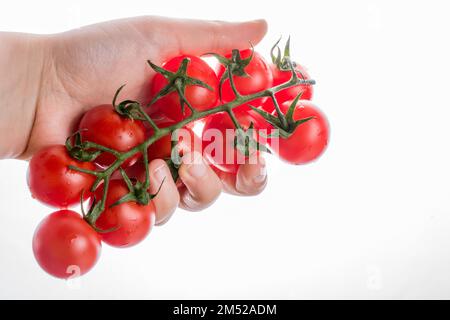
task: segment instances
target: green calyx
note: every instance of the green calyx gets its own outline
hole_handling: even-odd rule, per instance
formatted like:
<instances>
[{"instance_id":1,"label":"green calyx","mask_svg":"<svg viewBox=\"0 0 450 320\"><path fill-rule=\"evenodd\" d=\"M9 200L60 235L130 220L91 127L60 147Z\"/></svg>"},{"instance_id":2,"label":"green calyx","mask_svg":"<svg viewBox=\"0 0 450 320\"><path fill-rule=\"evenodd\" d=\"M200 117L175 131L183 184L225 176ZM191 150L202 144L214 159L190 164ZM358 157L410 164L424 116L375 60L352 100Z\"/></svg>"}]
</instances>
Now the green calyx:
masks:
<instances>
[{"instance_id":1,"label":"green calyx","mask_svg":"<svg viewBox=\"0 0 450 320\"><path fill-rule=\"evenodd\" d=\"M247 157L253 154L257 151L268 152L266 153L271 153L269 149L265 146L257 141L254 137L254 125L252 121L246 131L241 125L237 119L233 111L234 110L229 109L228 113L236 129L236 135L234 138L234 147L242 154Z\"/></svg>"},{"instance_id":2,"label":"green calyx","mask_svg":"<svg viewBox=\"0 0 450 320\"><path fill-rule=\"evenodd\" d=\"M66 139L65 146L67 150L71 157L77 160L84 162L90 162L95 160L103 151L97 150L93 150L91 144L88 142L83 142L82 140L80 131L77 131Z\"/></svg>"},{"instance_id":3,"label":"green calyx","mask_svg":"<svg viewBox=\"0 0 450 320\"><path fill-rule=\"evenodd\" d=\"M252 155L258 151L265 152L270 154L271 152L266 146L260 143L255 139L253 134L255 129L252 122L247 130L241 129L236 129L236 135L234 139L234 147L242 154L247 157Z\"/></svg>"},{"instance_id":4,"label":"green calyx","mask_svg":"<svg viewBox=\"0 0 450 320\"><path fill-rule=\"evenodd\" d=\"M252 59L254 54L254 49L252 45L252 52L250 56L244 59L243 60L240 54L240 50L234 49L233 48L231 58L227 58L218 54L214 53L208 53L204 55L210 55L216 58L220 64L224 66L225 70L226 70L221 77L220 81L219 94L220 99L222 100L222 87L224 82L229 78L231 79L232 76L243 77L249 77L245 70L245 69L250 63ZM236 91L233 84L232 86L234 91Z\"/></svg>"},{"instance_id":5,"label":"green calyx","mask_svg":"<svg viewBox=\"0 0 450 320\"><path fill-rule=\"evenodd\" d=\"M163 97L173 92L177 92L179 96L181 109L183 116L185 112L185 105L188 106L192 113L195 113L196 111L192 106L185 96L186 86L193 85L202 87L207 89L213 92L213 88L204 82L198 79L193 78L187 75L187 67L190 61L190 58L184 58L177 71L176 72L172 72L165 69L156 65L149 60L147 61L151 68L156 72L162 75L167 79L168 83L151 101L148 105L149 106L153 105L157 101Z\"/></svg>"},{"instance_id":6,"label":"green calyx","mask_svg":"<svg viewBox=\"0 0 450 320\"><path fill-rule=\"evenodd\" d=\"M314 119L314 117L309 117L297 120L294 120L293 115L298 102L301 98L302 92L300 92L292 102L287 110L286 114L282 115L285 123L280 121L280 117L276 117L269 113L263 110L250 106L252 110L256 112L260 115L278 131L266 137L276 137L289 138L294 132L298 126L310 120Z\"/></svg>"},{"instance_id":7,"label":"green calyx","mask_svg":"<svg viewBox=\"0 0 450 320\"><path fill-rule=\"evenodd\" d=\"M278 46L282 38L280 37L278 40L271 49L271 57L273 64L275 64L279 70L286 71L292 70L289 64L290 58L291 60L290 53L290 36L286 42L284 49L283 54L282 53L280 47ZM295 62L292 62L294 69L296 65ZM275 53L276 50L276 55Z\"/></svg>"},{"instance_id":8,"label":"green calyx","mask_svg":"<svg viewBox=\"0 0 450 320\"><path fill-rule=\"evenodd\" d=\"M99 217L102 211L103 211L101 202L97 202L97 201L94 195L93 198L92 204L88 212L86 214L84 207L84 191L83 189L81 196L80 202L81 210L83 218L95 231L101 234L103 234L111 232L117 230L117 227L105 230L101 229L96 226L96 218L94 220L93 217L98 217Z\"/></svg>"},{"instance_id":9,"label":"green calyx","mask_svg":"<svg viewBox=\"0 0 450 320\"><path fill-rule=\"evenodd\" d=\"M85 162L91 162L95 160L98 156L104 152L109 153L116 157L120 157L120 153L118 151L90 141L82 141L81 131L85 130L83 129L76 132L68 138L65 143L65 146L71 157L80 161ZM71 168L80 172L84 172L95 175L96 173L89 170L83 170L79 168Z\"/></svg>"},{"instance_id":10,"label":"green calyx","mask_svg":"<svg viewBox=\"0 0 450 320\"><path fill-rule=\"evenodd\" d=\"M316 84L314 80L306 79L302 72L297 69L297 64L291 60L290 51L290 36L287 41L284 48L283 54L282 55L281 50L278 45L281 40L281 36L271 49L271 57L273 64L275 64L279 70L284 71L288 71L295 72L295 76L301 78L305 84L312 85ZM277 53L275 55L275 49Z\"/></svg>"},{"instance_id":11,"label":"green calyx","mask_svg":"<svg viewBox=\"0 0 450 320\"><path fill-rule=\"evenodd\" d=\"M156 197L162 186L162 182L159 188L155 194L151 194L147 191L148 189L147 180L146 182L136 181L133 183L124 170L120 168L121 175L129 190L129 193L128 193L112 205L110 206L113 207L119 205L126 202L133 201L142 205L148 205L151 200Z\"/></svg>"},{"instance_id":12,"label":"green calyx","mask_svg":"<svg viewBox=\"0 0 450 320\"><path fill-rule=\"evenodd\" d=\"M146 121L146 119L143 113L145 113L142 108L139 102L132 100L125 100L117 104L117 100L118 96L123 88L125 87L125 84L120 87L119 88L116 92L113 99L112 104L116 112L122 116L132 119L144 121Z\"/></svg>"}]
</instances>

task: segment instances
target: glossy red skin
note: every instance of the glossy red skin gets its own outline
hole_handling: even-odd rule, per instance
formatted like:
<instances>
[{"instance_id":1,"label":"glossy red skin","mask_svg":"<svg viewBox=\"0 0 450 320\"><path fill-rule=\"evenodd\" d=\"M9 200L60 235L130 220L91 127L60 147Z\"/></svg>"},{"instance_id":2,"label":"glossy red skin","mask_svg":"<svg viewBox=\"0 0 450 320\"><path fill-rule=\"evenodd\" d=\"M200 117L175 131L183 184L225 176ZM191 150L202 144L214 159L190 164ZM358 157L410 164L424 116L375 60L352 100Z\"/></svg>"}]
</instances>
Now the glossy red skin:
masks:
<instances>
[{"instance_id":1,"label":"glossy red skin","mask_svg":"<svg viewBox=\"0 0 450 320\"><path fill-rule=\"evenodd\" d=\"M298 126L292 135L286 139L281 138L278 140L279 146L278 150L273 150L280 158L289 163L298 165L308 163L317 159L325 150L327 146L329 138L329 125L326 116L313 104L307 100L299 100L294 113L294 120L299 120L313 116L316 117ZM286 113L292 101L287 101L280 106L283 113ZM270 146L274 146L273 140L269 140Z\"/></svg>"},{"instance_id":2,"label":"glossy red skin","mask_svg":"<svg viewBox=\"0 0 450 320\"><path fill-rule=\"evenodd\" d=\"M171 157L172 153L172 135L170 134L159 139L149 146L148 151L148 158L149 162L155 159L167 159ZM184 127L178 131L179 136L177 145L179 152L180 156L188 152L196 150L196 141L198 138L190 127ZM164 128L174 124L173 122L158 123L159 128ZM150 130L150 135L152 134L152 130Z\"/></svg>"},{"instance_id":3,"label":"glossy red skin","mask_svg":"<svg viewBox=\"0 0 450 320\"><path fill-rule=\"evenodd\" d=\"M114 109L112 105L101 105L93 108L86 112L80 122L79 126L83 141L90 141L121 152L126 152L145 141L145 127L141 121L129 119L118 114ZM105 152L95 159L95 163L102 167L106 167L110 165L115 161L115 157L111 154ZM138 160L142 154L138 153L125 161L122 165L123 168L130 166Z\"/></svg>"},{"instance_id":4,"label":"glossy red skin","mask_svg":"<svg viewBox=\"0 0 450 320\"><path fill-rule=\"evenodd\" d=\"M148 148L148 161L150 162L156 159L161 159L166 160L172 157L171 142L171 136L167 135L158 140ZM189 152L196 151L201 153L202 144L200 140L192 130L192 129L185 127L186 132L182 134L187 136L179 137L179 141L177 145L180 157ZM130 178L134 178L140 181L145 181L146 176L143 161L139 161L132 166L127 168L126 172ZM179 178L176 182L177 186L183 186L182 182ZM118 171L114 173L114 177L120 178L120 174ZM181 158L177 160L181 162ZM183 140L187 137L187 140Z\"/></svg>"},{"instance_id":5,"label":"glossy red skin","mask_svg":"<svg viewBox=\"0 0 450 320\"><path fill-rule=\"evenodd\" d=\"M233 139L227 139L227 129L236 129L231 119L228 115L229 114L219 113L208 118L204 126L202 139L203 149L203 155L209 164L226 173L237 173L239 167L242 163L242 155L238 155L238 150L234 146ZM223 144L219 150L214 150L215 154L212 154L213 150L209 150L208 145L214 143L214 137L211 142L204 134L210 129L217 129L222 136ZM244 129L248 128L251 122L256 123L255 119L250 113L246 112L247 113L237 113L236 116L239 122ZM227 158L227 154L233 154L233 160L229 162ZM245 157L244 162L246 163L249 157ZM254 138L259 139L255 132Z\"/></svg>"},{"instance_id":6,"label":"glossy red skin","mask_svg":"<svg viewBox=\"0 0 450 320\"><path fill-rule=\"evenodd\" d=\"M209 90L200 86L192 85L186 85L185 96L194 108L200 111L206 110L216 106L218 99L218 95L219 81L213 69L204 61L196 56L187 55L183 55L171 59L164 64L163 68L169 71L176 72L180 66L184 58L190 59L187 68L187 75L191 77L202 81L210 86L213 90ZM178 122L192 114L187 105L185 105L184 115L182 112L178 92L173 92L158 100L155 104L150 107L149 114L163 114L168 118L176 122ZM160 74L156 74L153 79L150 91L152 98L157 95L159 91L165 87L168 83L166 78Z\"/></svg>"},{"instance_id":7,"label":"glossy red skin","mask_svg":"<svg viewBox=\"0 0 450 320\"><path fill-rule=\"evenodd\" d=\"M276 93L275 96L279 104L295 99L300 92L303 92L301 98L303 100L312 100L313 94L313 85L296 85L283 90ZM271 63L271 68L273 76L273 87L287 82L290 80L292 73L289 71L283 71L279 70L277 66ZM272 99L268 99L261 105L262 109L270 113L272 113L275 109ZM296 66L297 73L299 78L302 78L302 74L304 79L311 79L308 74L302 66Z\"/></svg>"},{"instance_id":8,"label":"glossy red skin","mask_svg":"<svg viewBox=\"0 0 450 320\"><path fill-rule=\"evenodd\" d=\"M282 103L286 101L295 99L298 94L302 92L301 100L312 100L313 94L313 85L302 84L300 85L294 86L278 92L276 95L278 101ZM285 71L279 70L276 66L272 64L271 68L273 76L273 85L275 86L289 81L292 75L291 71ZM301 79L310 80L311 78L303 66L297 65L295 68L297 72L297 76Z\"/></svg>"},{"instance_id":9,"label":"glossy red skin","mask_svg":"<svg viewBox=\"0 0 450 320\"><path fill-rule=\"evenodd\" d=\"M130 247L137 244L147 237L155 222L156 212L154 204L151 200L148 205L141 205L135 202L127 202L113 207L109 207L129 192L128 188L123 180L111 180L109 186L107 197L105 205L105 210L100 216L96 222L96 226L102 230L117 229L113 231L101 234L102 240L111 246L116 247ZM97 199L101 199L103 192L103 186L100 186L95 193Z\"/></svg>"},{"instance_id":10,"label":"glossy red skin","mask_svg":"<svg viewBox=\"0 0 450 320\"><path fill-rule=\"evenodd\" d=\"M89 170L95 170L95 166L90 162L81 162L71 158L64 145L54 145L42 149L35 154L30 161L27 176L27 181L32 197L48 205L59 208L65 208L80 203L81 194L84 189L84 199L88 199L91 195L90 189L95 180L95 176L76 171L68 168L70 165Z\"/></svg>"},{"instance_id":11,"label":"glossy red skin","mask_svg":"<svg viewBox=\"0 0 450 320\"><path fill-rule=\"evenodd\" d=\"M253 57L251 61L245 70L249 77L245 77L233 76L234 83L238 92L243 95L253 94L269 88L273 85L273 77L269 66L262 56L256 52L254 52ZM222 88L222 98L223 102L231 102L235 97L234 93L231 87L228 77L224 82ZM252 106L257 107L261 106L263 102L267 100L267 98L262 98L249 102ZM251 109L246 104L233 109L237 112L244 112ZM250 57L252 50L247 49L240 52L242 58L244 59ZM220 66L218 73L218 77L220 80L226 69L222 66ZM231 53L225 57L231 58Z\"/></svg>"},{"instance_id":12,"label":"glossy red skin","mask_svg":"<svg viewBox=\"0 0 450 320\"><path fill-rule=\"evenodd\" d=\"M143 162L139 161L132 166L125 169L125 171L130 179L135 179L143 182L146 178L145 168ZM115 179L122 179L121 175L119 171L117 171L113 173L112 178ZM181 178L174 182L176 183L177 187L180 187L185 185L181 182Z\"/></svg>"},{"instance_id":13,"label":"glossy red skin","mask_svg":"<svg viewBox=\"0 0 450 320\"><path fill-rule=\"evenodd\" d=\"M73 211L67 210L61 210L51 214L44 219L36 229L33 239L33 249L34 255L38 263L46 272L55 277L66 279L85 274L96 264L101 252L101 241L99 236L79 214Z\"/></svg>"}]
</instances>

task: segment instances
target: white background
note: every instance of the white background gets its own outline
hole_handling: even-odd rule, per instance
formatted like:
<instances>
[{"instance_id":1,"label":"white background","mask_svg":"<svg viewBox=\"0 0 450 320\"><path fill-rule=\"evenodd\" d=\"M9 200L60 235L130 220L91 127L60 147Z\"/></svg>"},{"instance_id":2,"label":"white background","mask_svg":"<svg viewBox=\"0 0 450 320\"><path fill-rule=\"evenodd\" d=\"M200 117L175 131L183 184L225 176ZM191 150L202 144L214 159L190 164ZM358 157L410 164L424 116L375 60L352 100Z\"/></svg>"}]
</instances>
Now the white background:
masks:
<instances>
[{"instance_id":1,"label":"white background","mask_svg":"<svg viewBox=\"0 0 450 320\"><path fill-rule=\"evenodd\" d=\"M328 115L332 129L331 143L324 157L312 165L301 167L289 166L273 158L269 159L270 183L265 192L257 198L239 198L223 195L215 205L202 213L189 213L181 211L165 226L154 230L146 242L132 249L119 250L104 246L101 259L95 269L74 286L47 276L35 263L31 249L31 238L36 225L51 210L30 199L25 180L27 163L10 160L0 162L0 298L357 298L450 298L450 170L449 35L450 25L448 1L271 1L263 5L261 1L223 1L221 5L210 1L45 1L15 1L2 4L0 12L0 30L53 33L104 20L137 15L152 14L209 19L237 20L267 18L270 32L257 50L265 52L281 34L292 36L294 58L307 66L311 74L317 81L315 101Z\"/></svg>"}]
</instances>

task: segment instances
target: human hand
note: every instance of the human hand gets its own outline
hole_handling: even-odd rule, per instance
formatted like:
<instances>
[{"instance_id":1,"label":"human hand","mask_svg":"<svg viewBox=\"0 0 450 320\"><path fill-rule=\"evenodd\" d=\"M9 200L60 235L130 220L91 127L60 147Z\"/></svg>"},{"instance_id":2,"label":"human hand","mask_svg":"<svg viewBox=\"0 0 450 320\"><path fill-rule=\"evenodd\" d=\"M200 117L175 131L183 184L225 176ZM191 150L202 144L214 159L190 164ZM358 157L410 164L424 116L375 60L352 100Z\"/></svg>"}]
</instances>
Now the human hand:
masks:
<instances>
[{"instance_id":1,"label":"human hand","mask_svg":"<svg viewBox=\"0 0 450 320\"><path fill-rule=\"evenodd\" d=\"M80 118L89 108L102 103L110 103L112 95L121 84L128 83L121 95L141 101L149 101L149 85L153 72L145 63L148 58L159 65L169 57L183 53L200 54L211 51L223 53L234 48L242 49L248 47L249 41L256 45L266 33L266 23L262 21L239 23L170 19L158 17L139 17L102 23L51 36L37 36L6 34L6 38L20 37L26 47L11 48L12 54L20 49L21 54L12 59L14 63L3 63L5 68L9 68L13 72L15 64L26 62L26 66L22 69L25 78L17 80L19 85L15 86L0 83L0 99L8 101L1 111L6 114L1 121L0 134L6 140L0 142L0 157L29 158L38 150L47 145L60 144L74 131ZM184 187L178 188L170 176L170 171L163 160L155 160L150 163L151 175L155 182L151 188L156 188L165 176L165 182L158 196L154 199L157 210L157 223L166 222L177 206L194 211L208 207L218 196L222 189L222 182L226 191L242 195L252 195L260 192L266 184L265 167L263 160L258 164L241 166L236 176L220 174L220 178L203 160L193 164L187 163L182 165L179 174ZM0 56L9 50L1 49ZM20 108L13 104L21 101Z\"/></svg>"}]
</instances>

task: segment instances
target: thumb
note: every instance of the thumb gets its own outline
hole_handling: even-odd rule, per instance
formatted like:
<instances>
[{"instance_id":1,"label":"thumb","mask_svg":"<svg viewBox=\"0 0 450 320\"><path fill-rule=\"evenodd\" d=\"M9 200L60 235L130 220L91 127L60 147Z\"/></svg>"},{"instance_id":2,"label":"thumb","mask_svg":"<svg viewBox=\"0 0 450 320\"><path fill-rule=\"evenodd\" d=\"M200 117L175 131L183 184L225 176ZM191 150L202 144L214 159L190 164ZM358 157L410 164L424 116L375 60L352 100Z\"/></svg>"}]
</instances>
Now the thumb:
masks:
<instances>
[{"instance_id":1,"label":"thumb","mask_svg":"<svg viewBox=\"0 0 450 320\"><path fill-rule=\"evenodd\" d=\"M193 20L185 19L175 19L159 17L145 17L146 31L153 41L158 41L161 49L165 51L163 54L168 56L176 54L203 54L209 52L224 53L234 49L244 49L249 47L251 42L254 46L262 39L267 31L267 24L265 20L256 20L252 21L235 23L219 21ZM155 30L161 35L155 38Z\"/></svg>"}]
</instances>

